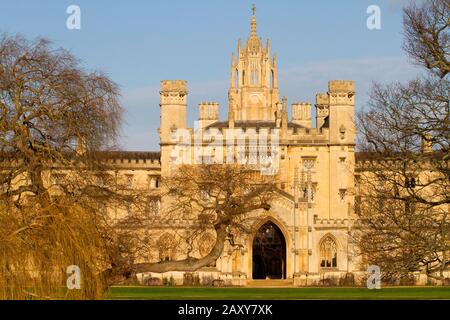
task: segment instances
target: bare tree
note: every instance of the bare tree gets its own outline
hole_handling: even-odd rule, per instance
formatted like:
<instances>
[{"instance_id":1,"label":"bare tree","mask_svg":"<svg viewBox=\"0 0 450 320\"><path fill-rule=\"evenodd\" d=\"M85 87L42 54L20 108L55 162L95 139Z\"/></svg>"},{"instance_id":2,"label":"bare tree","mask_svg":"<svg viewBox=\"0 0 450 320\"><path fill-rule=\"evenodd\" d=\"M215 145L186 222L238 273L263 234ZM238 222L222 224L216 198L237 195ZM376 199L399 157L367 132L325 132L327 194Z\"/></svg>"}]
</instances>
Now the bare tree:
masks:
<instances>
[{"instance_id":1,"label":"bare tree","mask_svg":"<svg viewBox=\"0 0 450 320\"><path fill-rule=\"evenodd\" d=\"M450 71L449 53L450 47L450 0L429 0L424 2L422 6L418 7L415 3L404 9L404 17L403 21L405 38L404 49L416 63L425 67L433 72L443 79Z\"/></svg>"},{"instance_id":2,"label":"bare tree","mask_svg":"<svg viewBox=\"0 0 450 320\"><path fill-rule=\"evenodd\" d=\"M385 86L375 85L371 96L370 111L359 113L360 148L359 161L359 200L357 213L363 223L363 232L358 239L358 245L370 263L379 265L387 276L392 278L406 276L412 271L425 270L429 276L443 279L444 272L450 264L450 234L449 199L450 182L449 151L449 115L448 82L444 80L425 79L413 81L406 85L396 84Z\"/></svg>"},{"instance_id":3,"label":"bare tree","mask_svg":"<svg viewBox=\"0 0 450 320\"><path fill-rule=\"evenodd\" d=\"M181 239L187 249L184 259L169 261L162 261L155 263L137 263L132 266L133 273L150 272L183 271L194 271L204 266L213 265L223 252L226 243L234 247L239 245L235 242L235 236L250 231L254 218L253 214L259 210L269 210L271 201L274 197L276 188L275 177L261 175L259 171L253 170L245 166L235 165L195 165L191 166L183 165L169 178L162 183L167 191L163 196L168 204L168 209L164 214L164 219L180 219L186 223ZM203 236L211 233L215 236L209 238L214 239L207 254L198 256L193 255L195 248L192 242L199 239Z\"/></svg>"},{"instance_id":4,"label":"bare tree","mask_svg":"<svg viewBox=\"0 0 450 320\"><path fill-rule=\"evenodd\" d=\"M430 77L415 80L405 84L396 83L384 86L375 83L372 92L368 110L358 114L360 160L358 169L359 191L356 211L362 223L355 238L367 263L379 265L387 278L395 278L407 276L413 271L425 271L428 276L441 280L445 277L444 272L450 267L450 234L449 199L450 181L449 154L450 130L448 81L445 77L449 70L448 57L449 53L448 40L449 2L436 0L427 2L423 7L418 8L413 4L404 11L406 51L419 63L433 71Z\"/></svg>"}]
</instances>

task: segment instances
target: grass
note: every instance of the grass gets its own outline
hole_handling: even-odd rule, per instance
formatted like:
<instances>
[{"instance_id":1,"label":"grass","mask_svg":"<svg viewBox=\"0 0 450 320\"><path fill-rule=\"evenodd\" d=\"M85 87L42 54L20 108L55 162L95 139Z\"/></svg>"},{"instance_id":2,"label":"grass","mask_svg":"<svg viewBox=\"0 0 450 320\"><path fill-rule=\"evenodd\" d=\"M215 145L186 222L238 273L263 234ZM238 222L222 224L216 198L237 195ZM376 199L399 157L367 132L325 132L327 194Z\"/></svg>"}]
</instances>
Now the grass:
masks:
<instances>
[{"instance_id":1,"label":"grass","mask_svg":"<svg viewBox=\"0 0 450 320\"><path fill-rule=\"evenodd\" d=\"M107 296L108 299L117 299L128 300L132 299L141 300L301 300L318 299L333 300L337 299L352 300L378 300L382 299L397 300L405 299L424 300L450 300L450 287L388 287L377 290L370 290L366 288L227 288L173 287L153 287L133 286L124 287L112 287Z\"/></svg>"}]
</instances>

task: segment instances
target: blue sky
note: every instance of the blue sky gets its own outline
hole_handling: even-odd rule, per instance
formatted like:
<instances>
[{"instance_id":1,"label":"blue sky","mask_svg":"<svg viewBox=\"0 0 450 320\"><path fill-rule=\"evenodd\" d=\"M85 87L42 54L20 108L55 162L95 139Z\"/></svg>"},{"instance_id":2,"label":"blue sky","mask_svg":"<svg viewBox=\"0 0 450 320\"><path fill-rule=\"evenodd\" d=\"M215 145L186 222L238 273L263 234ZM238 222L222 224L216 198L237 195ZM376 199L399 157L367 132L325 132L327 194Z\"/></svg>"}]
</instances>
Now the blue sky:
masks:
<instances>
[{"instance_id":1,"label":"blue sky","mask_svg":"<svg viewBox=\"0 0 450 320\"><path fill-rule=\"evenodd\" d=\"M173 0L169 1L143 0L114 1L102 0L27 0L0 0L0 32L19 33L31 39L40 36L53 40L56 46L64 47L80 58L87 69L104 71L121 87L122 99L125 110L125 123L122 130L121 145L125 150L158 150L159 104L159 80L170 79L186 79L189 84L188 109L188 126L192 126L197 116L197 104L203 100L220 102L222 119L226 114L226 99L229 80L231 53L236 50L237 39L246 40L250 30L251 4L255 3L257 8L258 33L263 39L270 38L272 51L276 49L279 72L280 93L287 96L290 103L296 101L314 101L315 93L326 91L328 79L351 79L356 81L357 97L357 109L362 108L367 101L367 95L373 81L388 83L394 81L404 81L418 76L419 70L410 64L402 49L402 8L409 0L310 0L306 1L232 0ZM381 30L370 30L366 28L367 6L375 4L381 8ZM70 30L66 29L67 7L74 4L81 8L81 30Z\"/></svg>"}]
</instances>

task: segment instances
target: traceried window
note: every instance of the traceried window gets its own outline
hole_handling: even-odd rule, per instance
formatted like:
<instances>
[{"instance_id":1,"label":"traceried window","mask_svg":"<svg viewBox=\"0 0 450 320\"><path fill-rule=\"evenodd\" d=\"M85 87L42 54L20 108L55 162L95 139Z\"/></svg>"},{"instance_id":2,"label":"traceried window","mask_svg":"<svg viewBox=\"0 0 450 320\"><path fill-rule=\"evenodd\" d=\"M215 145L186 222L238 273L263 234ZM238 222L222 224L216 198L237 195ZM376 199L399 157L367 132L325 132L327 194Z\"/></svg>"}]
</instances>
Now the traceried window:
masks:
<instances>
[{"instance_id":1,"label":"traceried window","mask_svg":"<svg viewBox=\"0 0 450 320\"><path fill-rule=\"evenodd\" d=\"M160 182L159 177L150 175L148 177L148 187L150 190L154 189L158 189L160 185Z\"/></svg>"},{"instance_id":2,"label":"traceried window","mask_svg":"<svg viewBox=\"0 0 450 320\"><path fill-rule=\"evenodd\" d=\"M159 214L161 210L161 202L159 198L156 198L150 197L147 199L147 203L146 212L148 217L152 217Z\"/></svg>"},{"instance_id":3,"label":"traceried window","mask_svg":"<svg viewBox=\"0 0 450 320\"><path fill-rule=\"evenodd\" d=\"M200 255L203 257L207 256L209 254L213 247L215 242L215 236L210 232L206 232L200 237L198 241L199 251Z\"/></svg>"},{"instance_id":4,"label":"traceried window","mask_svg":"<svg viewBox=\"0 0 450 320\"><path fill-rule=\"evenodd\" d=\"M252 60L250 64L250 69L251 67L250 74L250 79L251 85L258 85L259 81L259 76L258 63L256 60Z\"/></svg>"},{"instance_id":5,"label":"traceried window","mask_svg":"<svg viewBox=\"0 0 450 320\"><path fill-rule=\"evenodd\" d=\"M159 254L159 260L162 261L170 261L174 259L175 257L175 253L177 245L174 239L173 235L172 235L168 233L164 233L158 240L157 242L157 246Z\"/></svg>"},{"instance_id":6,"label":"traceried window","mask_svg":"<svg viewBox=\"0 0 450 320\"><path fill-rule=\"evenodd\" d=\"M272 90L274 87L274 73L273 68L270 73L270 89Z\"/></svg>"},{"instance_id":7,"label":"traceried window","mask_svg":"<svg viewBox=\"0 0 450 320\"><path fill-rule=\"evenodd\" d=\"M336 268L337 266L337 247L336 243L332 237L328 236L321 242L320 247L320 267L323 268Z\"/></svg>"},{"instance_id":8,"label":"traceried window","mask_svg":"<svg viewBox=\"0 0 450 320\"><path fill-rule=\"evenodd\" d=\"M126 175L126 186L128 189L132 189L133 185L133 175Z\"/></svg>"},{"instance_id":9,"label":"traceried window","mask_svg":"<svg viewBox=\"0 0 450 320\"><path fill-rule=\"evenodd\" d=\"M303 167L305 171L314 170L315 164L315 160L313 159L304 159L303 162Z\"/></svg>"},{"instance_id":10,"label":"traceried window","mask_svg":"<svg viewBox=\"0 0 450 320\"><path fill-rule=\"evenodd\" d=\"M308 186L305 186L302 190L303 194L303 199L305 199L310 202L314 203L315 202L316 194L316 185L312 185L309 189Z\"/></svg>"}]
</instances>

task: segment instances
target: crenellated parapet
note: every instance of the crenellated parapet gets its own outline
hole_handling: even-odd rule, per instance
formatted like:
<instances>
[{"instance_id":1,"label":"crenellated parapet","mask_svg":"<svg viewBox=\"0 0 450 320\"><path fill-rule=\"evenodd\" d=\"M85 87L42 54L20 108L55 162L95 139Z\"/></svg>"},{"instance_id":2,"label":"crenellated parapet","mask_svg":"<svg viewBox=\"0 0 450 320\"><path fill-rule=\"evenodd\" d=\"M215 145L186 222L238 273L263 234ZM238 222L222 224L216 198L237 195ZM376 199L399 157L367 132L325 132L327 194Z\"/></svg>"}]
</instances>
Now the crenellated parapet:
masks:
<instances>
[{"instance_id":1,"label":"crenellated parapet","mask_svg":"<svg viewBox=\"0 0 450 320\"><path fill-rule=\"evenodd\" d=\"M300 125L306 128L311 128L312 126L311 108L311 104L307 102L298 102L292 104L292 122Z\"/></svg>"},{"instance_id":2,"label":"crenellated parapet","mask_svg":"<svg viewBox=\"0 0 450 320\"><path fill-rule=\"evenodd\" d=\"M154 168L159 168L161 164L161 156L160 152L145 152L123 151L117 151L113 152L103 152L102 157L106 163L116 164L120 166L146 166Z\"/></svg>"},{"instance_id":3,"label":"crenellated parapet","mask_svg":"<svg viewBox=\"0 0 450 320\"><path fill-rule=\"evenodd\" d=\"M186 128L187 96L188 93L187 88L187 81L183 80L161 80L160 101L160 127L159 131L160 135L161 143L167 143L170 139L172 131L181 128Z\"/></svg>"},{"instance_id":4,"label":"crenellated parapet","mask_svg":"<svg viewBox=\"0 0 450 320\"><path fill-rule=\"evenodd\" d=\"M186 102L188 92L187 89L187 80L161 80L160 101L161 105L169 104L170 105L185 105L187 101Z\"/></svg>"},{"instance_id":5,"label":"crenellated parapet","mask_svg":"<svg viewBox=\"0 0 450 320\"><path fill-rule=\"evenodd\" d=\"M219 103L215 102L202 102L198 105L199 107L199 120L213 120L217 121L219 118Z\"/></svg>"},{"instance_id":6,"label":"crenellated parapet","mask_svg":"<svg viewBox=\"0 0 450 320\"><path fill-rule=\"evenodd\" d=\"M354 104L355 88L354 81L342 80L334 80L329 82L328 89L329 105L348 105L353 106Z\"/></svg>"},{"instance_id":7,"label":"crenellated parapet","mask_svg":"<svg viewBox=\"0 0 450 320\"><path fill-rule=\"evenodd\" d=\"M321 219L316 217L314 220L314 227L317 229L346 229L358 223L358 221L354 219L349 219L345 218L341 219Z\"/></svg>"},{"instance_id":8,"label":"crenellated parapet","mask_svg":"<svg viewBox=\"0 0 450 320\"><path fill-rule=\"evenodd\" d=\"M328 117L329 113L329 99L328 94L324 93L320 93L316 95L316 105L315 103L316 111L316 127L319 128L323 127L325 123L325 119Z\"/></svg>"},{"instance_id":9,"label":"crenellated parapet","mask_svg":"<svg viewBox=\"0 0 450 320\"><path fill-rule=\"evenodd\" d=\"M330 143L334 145L340 145L344 144L351 145L355 145L355 127L354 120L355 86L354 81L348 80L334 80L328 82L328 92L325 94L321 93L316 95L316 128L329 128L329 135Z\"/></svg>"}]
</instances>

